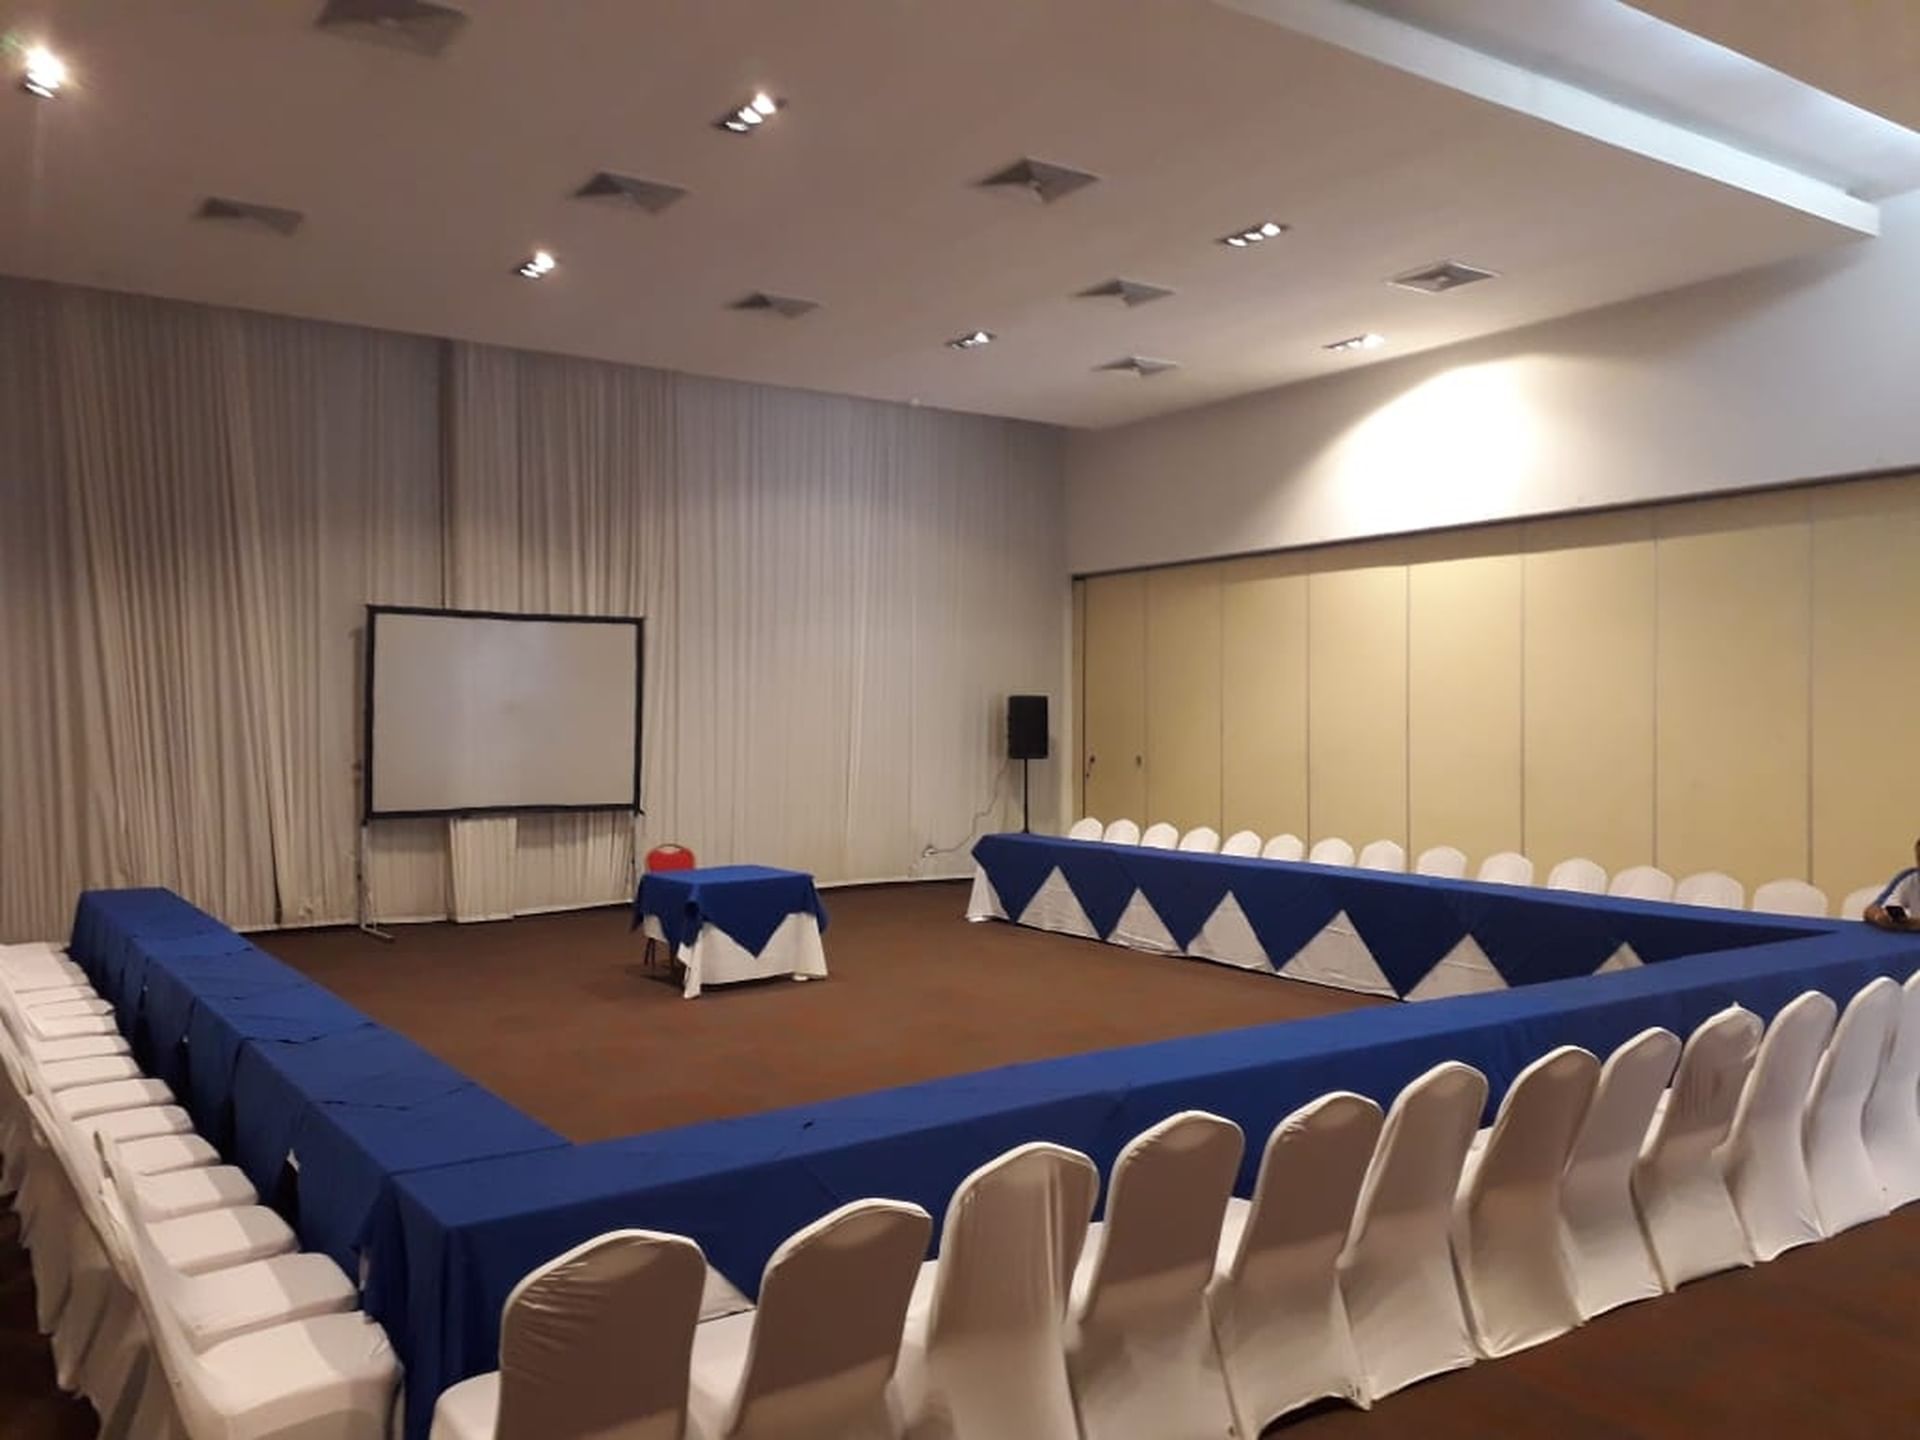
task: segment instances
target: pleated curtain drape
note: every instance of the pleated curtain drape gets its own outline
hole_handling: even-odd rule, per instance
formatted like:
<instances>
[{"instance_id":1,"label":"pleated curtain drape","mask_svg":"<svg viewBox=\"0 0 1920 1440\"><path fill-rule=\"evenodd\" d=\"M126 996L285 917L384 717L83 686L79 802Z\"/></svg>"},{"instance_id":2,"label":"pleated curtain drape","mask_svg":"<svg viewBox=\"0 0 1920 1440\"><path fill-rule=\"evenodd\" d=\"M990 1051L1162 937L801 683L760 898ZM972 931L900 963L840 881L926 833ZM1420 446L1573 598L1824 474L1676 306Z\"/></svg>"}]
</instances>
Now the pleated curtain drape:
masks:
<instances>
[{"instance_id":1,"label":"pleated curtain drape","mask_svg":"<svg viewBox=\"0 0 1920 1440\"><path fill-rule=\"evenodd\" d=\"M618 901L628 893L636 847L672 838L712 861L755 860L810 869L825 881L959 872L970 835L1017 817L1018 788L995 737L1006 692L1063 690L1066 591L1058 436L1046 427L17 281L0 281L0 888L0 940L59 935L80 887L167 884L241 927L345 922L356 917L364 607L369 602L648 617L642 784L646 813L377 822L368 830L367 909L377 919L485 918ZM1036 815L1051 818L1052 783L1037 775Z\"/></svg>"}]
</instances>

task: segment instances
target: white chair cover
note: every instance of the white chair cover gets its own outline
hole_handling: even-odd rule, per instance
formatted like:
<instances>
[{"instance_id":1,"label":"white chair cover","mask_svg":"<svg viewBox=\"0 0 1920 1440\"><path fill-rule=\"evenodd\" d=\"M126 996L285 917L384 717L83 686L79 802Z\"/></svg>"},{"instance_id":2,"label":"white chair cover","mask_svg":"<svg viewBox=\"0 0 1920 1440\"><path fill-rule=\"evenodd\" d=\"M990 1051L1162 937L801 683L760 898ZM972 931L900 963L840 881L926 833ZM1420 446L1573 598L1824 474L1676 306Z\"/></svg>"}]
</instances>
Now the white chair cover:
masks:
<instances>
[{"instance_id":1,"label":"white chair cover","mask_svg":"<svg viewBox=\"0 0 1920 1440\"><path fill-rule=\"evenodd\" d=\"M1362 1184L1348 1241L1339 1259L1342 1290L1368 1398L1374 1401L1425 1377L1472 1364L1476 1355L1453 1269L1449 1243L1451 1212L1462 1167L1486 1100L1487 1084L1480 1072L1457 1062L1443 1062L1408 1084L1389 1109L1374 1157Z\"/></svg>"},{"instance_id":2,"label":"white chair cover","mask_svg":"<svg viewBox=\"0 0 1920 1440\"><path fill-rule=\"evenodd\" d=\"M1505 851L1488 856L1481 864L1476 877L1479 882L1515 885L1532 885L1535 871L1532 860L1519 852Z\"/></svg>"},{"instance_id":3,"label":"white chair cover","mask_svg":"<svg viewBox=\"0 0 1920 1440\"><path fill-rule=\"evenodd\" d=\"M1313 845L1305 857L1308 863L1323 865L1351 867L1355 860L1354 849L1348 841L1339 837L1324 837Z\"/></svg>"},{"instance_id":4,"label":"white chair cover","mask_svg":"<svg viewBox=\"0 0 1920 1440\"><path fill-rule=\"evenodd\" d=\"M1545 888L1576 893L1598 895L1606 893L1608 877L1603 867L1593 860L1583 857L1572 857L1559 862L1550 870Z\"/></svg>"},{"instance_id":5,"label":"white chair cover","mask_svg":"<svg viewBox=\"0 0 1920 1440\"><path fill-rule=\"evenodd\" d=\"M1863 1131L1867 1150L1891 1210L1920 1199L1920 971L1904 984L1893 1038L1879 1076L1870 1095L1863 1116Z\"/></svg>"},{"instance_id":6,"label":"white chair cover","mask_svg":"<svg viewBox=\"0 0 1920 1440\"><path fill-rule=\"evenodd\" d=\"M1869 885L1850 892L1844 899L1840 908L1840 919L1859 921L1863 919L1866 908L1876 902L1883 889L1882 885Z\"/></svg>"},{"instance_id":7,"label":"white chair cover","mask_svg":"<svg viewBox=\"0 0 1920 1440\"><path fill-rule=\"evenodd\" d=\"M1824 891L1804 881L1795 879L1782 879L1764 883L1754 890L1751 909L1756 912L1807 917L1826 917L1829 913L1829 903Z\"/></svg>"},{"instance_id":8,"label":"white chair cover","mask_svg":"<svg viewBox=\"0 0 1920 1440\"><path fill-rule=\"evenodd\" d=\"M1503 1356L1559 1336L1581 1323L1572 1278L1563 1256L1560 1236L1563 1178L1572 1146L1592 1101L1600 1067L1598 1059L1585 1049L1563 1045L1536 1060L1518 1075L1504 1097L1485 1145L1468 1156L1453 1212L1452 1243L1461 1286L1481 1355Z\"/></svg>"},{"instance_id":9,"label":"white chair cover","mask_svg":"<svg viewBox=\"0 0 1920 1440\"><path fill-rule=\"evenodd\" d=\"M1373 1100L1348 1092L1331 1092L1285 1117L1268 1138L1252 1201L1230 1200L1208 1301L1213 1330L1240 1436L1253 1437L1279 1417L1323 1398L1338 1397L1363 1406L1368 1403L1339 1285L1337 1261L1345 1242L1361 1184L1377 1144L1383 1116Z\"/></svg>"},{"instance_id":10,"label":"white chair cover","mask_svg":"<svg viewBox=\"0 0 1920 1440\"><path fill-rule=\"evenodd\" d=\"M1034 1143L1015 1148L974 1172L957 1188L944 1221L939 1258L923 1266L909 1309L897 1378L907 1434L915 1440L1077 1440L1078 1429L1065 1367L1063 1325L1069 1289L1098 1190L1099 1173L1087 1156L1057 1145Z\"/></svg>"},{"instance_id":11,"label":"white chair cover","mask_svg":"<svg viewBox=\"0 0 1920 1440\"><path fill-rule=\"evenodd\" d=\"M431 1432L433 1440L591 1440L618 1434L624 1440L681 1440L687 1421L689 1358L708 1268L698 1246L684 1237L636 1229L603 1233L527 1274L511 1291L502 1310L499 1370L452 1385L437 1401Z\"/></svg>"},{"instance_id":12,"label":"white chair cover","mask_svg":"<svg viewBox=\"0 0 1920 1440\"><path fill-rule=\"evenodd\" d=\"M1846 1006L1816 1070L1808 1102L1805 1131L1807 1164L1822 1234L1830 1237L1861 1223L1888 1214L1889 1207L1864 1138L1864 1107L1882 1068L1902 1004L1902 988L1884 975L1863 987Z\"/></svg>"},{"instance_id":13,"label":"white chair cover","mask_svg":"<svg viewBox=\"0 0 1920 1440\"><path fill-rule=\"evenodd\" d=\"M1269 838L1261 850L1261 856L1266 859L1290 862L1300 862L1305 856L1305 846L1299 837L1291 833L1283 833Z\"/></svg>"},{"instance_id":14,"label":"white chair cover","mask_svg":"<svg viewBox=\"0 0 1920 1440\"><path fill-rule=\"evenodd\" d=\"M1179 836L1178 828L1168 822L1156 822L1148 827L1142 834L1138 843L1144 848L1173 850L1177 847Z\"/></svg>"},{"instance_id":15,"label":"white chair cover","mask_svg":"<svg viewBox=\"0 0 1920 1440\"><path fill-rule=\"evenodd\" d=\"M1105 844L1136 845L1141 844L1141 832L1137 823L1129 819L1122 819L1109 823L1103 837Z\"/></svg>"},{"instance_id":16,"label":"white chair cover","mask_svg":"<svg viewBox=\"0 0 1920 1440\"><path fill-rule=\"evenodd\" d=\"M1690 875L1680 880L1676 885L1673 898L1676 903L1719 908L1744 909L1746 901L1744 886L1735 878L1721 872L1709 871Z\"/></svg>"},{"instance_id":17,"label":"white chair cover","mask_svg":"<svg viewBox=\"0 0 1920 1440\"><path fill-rule=\"evenodd\" d=\"M1783 1007L1768 1027L1743 1090L1720 1158L1729 1189L1755 1257L1769 1261L1787 1250L1822 1238L1801 1140L1813 1075L1833 1030L1838 1007L1821 992L1808 991Z\"/></svg>"},{"instance_id":18,"label":"white chair cover","mask_svg":"<svg viewBox=\"0 0 1920 1440\"><path fill-rule=\"evenodd\" d=\"M895 1440L901 1431L889 1395L908 1304L931 1235L931 1219L919 1206L871 1198L846 1205L799 1231L782 1244L765 1267L757 1309L700 1324L695 1331L691 1365L694 1427L707 1440Z\"/></svg>"},{"instance_id":19,"label":"white chair cover","mask_svg":"<svg viewBox=\"0 0 1920 1440\"><path fill-rule=\"evenodd\" d=\"M1068 1371L1083 1440L1219 1440L1233 1432L1233 1416L1208 1318L1205 1292L1215 1266L1223 1215L1244 1150L1242 1132L1231 1122L1201 1111L1176 1114L1131 1140L1116 1160L1110 1181L1106 1221L1091 1234L1074 1281L1066 1335Z\"/></svg>"},{"instance_id":20,"label":"white chair cover","mask_svg":"<svg viewBox=\"0 0 1920 1440\"><path fill-rule=\"evenodd\" d=\"M1077 820L1068 830L1066 838L1081 841L1098 841L1102 839L1106 829L1099 819L1089 816Z\"/></svg>"},{"instance_id":21,"label":"white chair cover","mask_svg":"<svg viewBox=\"0 0 1920 1440\"><path fill-rule=\"evenodd\" d=\"M1403 873L1407 870L1405 848L1388 838L1367 843L1359 853L1356 863L1358 868L1382 872Z\"/></svg>"},{"instance_id":22,"label":"white chair cover","mask_svg":"<svg viewBox=\"0 0 1920 1440\"><path fill-rule=\"evenodd\" d=\"M1631 1175L1654 1114L1681 1051L1681 1041L1669 1031L1657 1027L1644 1030L1619 1046L1602 1066L1587 1115L1570 1151L1562 1190L1562 1238L1581 1315L1586 1320L1617 1307L1664 1293L1664 1287L1640 1225L1631 1190Z\"/></svg>"},{"instance_id":23,"label":"white chair cover","mask_svg":"<svg viewBox=\"0 0 1920 1440\"><path fill-rule=\"evenodd\" d=\"M1762 1022L1749 1011L1733 1005L1698 1026L1684 1046L1666 1105L1658 1110L1633 1171L1633 1193L1641 1220L1666 1287L1671 1290L1692 1279L1754 1262L1716 1154L1726 1135L1760 1040Z\"/></svg>"},{"instance_id":24,"label":"white chair cover","mask_svg":"<svg viewBox=\"0 0 1920 1440\"><path fill-rule=\"evenodd\" d=\"M1190 830L1181 837L1177 847L1180 851L1196 853L1218 853L1220 849L1220 837L1216 829L1205 826L1201 826Z\"/></svg>"},{"instance_id":25,"label":"white chair cover","mask_svg":"<svg viewBox=\"0 0 1920 1440\"><path fill-rule=\"evenodd\" d=\"M1416 862L1415 873L1424 876L1453 879L1465 879L1468 867L1468 858L1464 852L1450 845L1442 845L1429 848L1421 853Z\"/></svg>"},{"instance_id":26,"label":"white chair cover","mask_svg":"<svg viewBox=\"0 0 1920 1440\"><path fill-rule=\"evenodd\" d=\"M1251 858L1260 856L1262 844L1261 838L1255 831L1243 829L1235 832L1224 842L1220 849L1222 855Z\"/></svg>"},{"instance_id":27,"label":"white chair cover","mask_svg":"<svg viewBox=\"0 0 1920 1440\"><path fill-rule=\"evenodd\" d=\"M1673 899L1675 885L1673 878L1663 870L1651 865L1640 865L1627 868L1615 874L1606 892L1611 896L1644 901L1664 902Z\"/></svg>"}]
</instances>

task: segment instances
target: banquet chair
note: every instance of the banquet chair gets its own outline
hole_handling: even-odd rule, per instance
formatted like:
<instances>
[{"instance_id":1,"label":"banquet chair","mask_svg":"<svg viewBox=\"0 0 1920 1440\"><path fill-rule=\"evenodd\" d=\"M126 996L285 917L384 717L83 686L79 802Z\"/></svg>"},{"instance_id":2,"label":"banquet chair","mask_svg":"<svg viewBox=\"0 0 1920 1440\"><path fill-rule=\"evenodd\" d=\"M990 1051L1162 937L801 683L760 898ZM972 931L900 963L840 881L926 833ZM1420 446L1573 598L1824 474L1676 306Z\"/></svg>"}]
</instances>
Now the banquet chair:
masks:
<instances>
[{"instance_id":1,"label":"banquet chair","mask_svg":"<svg viewBox=\"0 0 1920 1440\"><path fill-rule=\"evenodd\" d=\"M1596 861L1583 857L1570 857L1555 864L1547 877L1546 889L1592 895L1606 894L1608 881L1607 873Z\"/></svg>"},{"instance_id":2,"label":"banquet chair","mask_svg":"<svg viewBox=\"0 0 1920 1440\"><path fill-rule=\"evenodd\" d=\"M1673 899L1675 885L1672 877L1660 868L1650 865L1631 866L1615 874L1607 890L1608 896L1651 902L1664 902Z\"/></svg>"},{"instance_id":3,"label":"banquet chair","mask_svg":"<svg viewBox=\"0 0 1920 1440\"><path fill-rule=\"evenodd\" d=\"M1080 841L1100 841L1106 831L1102 821L1092 816L1087 816L1076 821L1069 829L1065 838Z\"/></svg>"},{"instance_id":4,"label":"banquet chair","mask_svg":"<svg viewBox=\"0 0 1920 1440\"><path fill-rule=\"evenodd\" d=\"M697 868L697 860L693 850L675 843L668 842L651 848L644 858L644 870L648 873L682 871ZM656 968L656 953L666 953L666 967L670 974L673 969L673 958L662 941L650 934L646 937L643 952L643 965L650 970Z\"/></svg>"},{"instance_id":5,"label":"banquet chair","mask_svg":"<svg viewBox=\"0 0 1920 1440\"><path fill-rule=\"evenodd\" d=\"M1743 1089L1720 1158L1734 1205L1757 1260L1770 1261L1790 1248L1821 1239L1803 1144L1803 1132L1813 1075L1834 1028L1837 1010L1832 999L1817 991L1807 991L1783 1007L1768 1026Z\"/></svg>"},{"instance_id":6,"label":"banquet chair","mask_svg":"<svg viewBox=\"0 0 1920 1440\"><path fill-rule=\"evenodd\" d=\"M1449 1242L1451 1212L1462 1167L1486 1100L1488 1083L1479 1071L1458 1062L1442 1062L1408 1084L1387 1112L1378 1144L1361 1187L1348 1239L1339 1259L1341 1287L1368 1400L1376 1400L1424 1378L1472 1364L1477 1357L1453 1268Z\"/></svg>"},{"instance_id":7,"label":"banquet chair","mask_svg":"<svg viewBox=\"0 0 1920 1440\"><path fill-rule=\"evenodd\" d=\"M1441 845L1428 848L1419 855L1415 865L1415 873L1422 876L1450 879L1465 879L1468 867L1468 858L1464 852L1450 845Z\"/></svg>"},{"instance_id":8,"label":"banquet chair","mask_svg":"<svg viewBox=\"0 0 1920 1440\"><path fill-rule=\"evenodd\" d=\"M1866 1146L1890 1210L1920 1199L1920 971L1902 985L1901 1000L1886 1057L1863 1112L1863 1132Z\"/></svg>"},{"instance_id":9,"label":"banquet chair","mask_svg":"<svg viewBox=\"0 0 1920 1440\"><path fill-rule=\"evenodd\" d=\"M616 1230L582 1243L530 1272L509 1293L501 1314L499 1369L460 1381L440 1393L434 1408L429 1440L591 1440L616 1435L632 1440L680 1440L687 1425L690 1353L708 1267L698 1246L686 1237L641 1230Z\"/></svg>"},{"instance_id":10,"label":"banquet chair","mask_svg":"<svg viewBox=\"0 0 1920 1440\"><path fill-rule=\"evenodd\" d=\"M1733 909L1744 909L1746 901L1744 886L1736 879L1721 872L1707 871L1687 876L1677 882L1672 898L1677 904Z\"/></svg>"},{"instance_id":11,"label":"banquet chair","mask_svg":"<svg viewBox=\"0 0 1920 1440\"><path fill-rule=\"evenodd\" d=\"M1217 830L1206 826L1200 826L1188 831L1180 838L1177 849L1184 852L1213 854L1220 851L1220 837Z\"/></svg>"},{"instance_id":12,"label":"banquet chair","mask_svg":"<svg viewBox=\"0 0 1920 1440\"><path fill-rule=\"evenodd\" d=\"M1484 1146L1469 1152L1453 1208L1452 1249L1467 1310L1481 1355L1491 1358L1507 1355L1557 1337L1583 1323L1560 1241L1563 1181L1568 1159L1593 1097L1600 1069L1598 1058L1580 1047L1560 1046L1525 1067L1508 1088Z\"/></svg>"},{"instance_id":13,"label":"banquet chair","mask_svg":"<svg viewBox=\"0 0 1920 1440\"><path fill-rule=\"evenodd\" d=\"M1138 842L1142 848L1172 850L1177 847L1179 836L1178 828L1168 822L1157 822L1150 825L1141 835Z\"/></svg>"},{"instance_id":14,"label":"banquet chair","mask_svg":"<svg viewBox=\"0 0 1920 1440\"><path fill-rule=\"evenodd\" d=\"M1138 824L1130 819L1122 819L1109 823L1102 838L1106 844L1127 845L1140 845L1142 836Z\"/></svg>"},{"instance_id":15,"label":"banquet chair","mask_svg":"<svg viewBox=\"0 0 1920 1440\"><path fill-rule=\"evenodd\" d=\"M1305 854L1305 846L1299 837L1289 832L1276 835L1268 839L1262 847L1260 853L1262 858L1290 862L1300 862Z\"/></svg>"},{"instance_id":16,"label":"banquet chair","mask_svg":"<svg viewBox=\"0 0 1920 1440\"><path fill-rule=\"evenodd\" d=\"M1339 837L1324 837L1313 844L1306 856L1307 863L1331 866L1352 867L1355 860L1354 849L1348 841Z\"/></svg>"},{"instance_id":17,"label":"banquet chair","mask_svg":"<svg viewBox=\"0 0 1920 1440\"><path fill-rule=\"evenodd\" d=\"M1526 886L1533 884L1535 868L1531 859L1517 852L1503 851L1489 856L1482 861L1476 876L1479 882Z\"/></svg>"},{"instance_id":18,"label":"banquet chair","mask_svg":"<svg viewBox=\"0 0 1920 1440\"><path fill-rule=\"evenodd\" d=\"M1798 879L1779 879L1758 886L1753 893L1751 909L1756 912L1802 917L1823 918L1829 914L1829 903L1826 894L1816 886Z\"/></svg>"},{"instance_id":19,"label":"banquet chair","mask_svg":"<svg viewBox=\"0 0 1920 1440\"><path fill-rule=\"evenodd\" d=\"M896 1383L910 1440L1076 1440L1079 1435L1065 1363L1063 1324L1069 1290L1099 1187L1099 1173L1085 1154L1037 1141L1017 1147L974 1171L957 1187L945 1217L938 1258L922 1266L908 1311Z\"/></svg>"},{"instance_id":20,"label":"banquet chair","mask_svg":"<svg viewBox=\"0 0 1920 1440\"><path fill-rule=\"evenodd\" d=\"M1879 885L1872 885L1853 890L1843 900L1839 911L1840 919L1862 921L1866 909L1877 901L1884 888Z\"/></svg>"},{"instance_id":21,"label":"banquet chair","mask_svg":"<svg viewBox=\"0 0 1920 1440\"><path fill-rule=\"evenodd\" d=\"M891 1391L908 1302L930 1239L931 1217L915 1204L869 1198L845 1205L792 1235L774 1252L763 1273L757 1308L697 1324L692 1348L690 1410L701 1440L896 1440L901 1433Z\"/></svg>"},{"instance_id":22,"label":"banquet chair","mask_svg":"<svg viewBox=\"0 0 1920 1440\"><path fill-rule=\"evenodd\" d=\"M1366 870L1395 873L1406 873L1406 853L1404 847L1389 839L1380 839L1368 843L1359 853L1356 862L1358 868Z\"/></svg>"},{"instance_id":23,"label":"banquet chair","mask_svg":"<svg viewBox=\"0 0 1920 1440\"><path fill-rule=\"evenodd\" d=\"M1827 1238L1889 1212L1889 1204L1869 1154L1864 1135L1864 1109L1880 1071L1905 997L1899 984L1883 975L1861 988L1844 1009L1816 1069L1808 1100L1804 1133L1808 1171L1821 1234Z\"/></svg>"},{"instance_id":24,"label":"banquet chair","mask_svg":"<svg viewBox=\"0 0 1920 1440\"><path fill-rule=\"evenodd\" d=\"M1251 830L1241 830L1233 833L1222 845L1220 851L1221 855L1252 858L1260 855L1262 844L1260 835Z\"/></svg>"},{"instance_id":25,"label":"banquet chair","mask_svg":"<svg viewBox=\"0 0 1920 1440\"><path fill-rule=\"evenodd\" d=\"M1617 1047L1602 1066L1585 1119L1570 1149L1561 1194L1562 1243L1571 1274L1576 1302L1583 1320L1632 1302L1663 1294L1665 1289L1639 1222L1631 1190L1632 1171L1653 1116L1681 1052L1681 1042L1672 1032L1657 1027L1644 1030Z\"/></svg>"},{"instance_id":26,"label":"banquet chair","mask_svg":"<svg viewBox=\"0 0 1920 1440\"><path fill-rule=\"evenodd\" d=\"M1243 1133L1232 1122L1201 1111L1186 1111L1170 1117L1130 1140L1117 1158L1110 1177L1105 1221L1092 1227L1074 1277L1065 1332L1068 1375L1083 1440L1215 1440L1233 1433L1233 1416L1208 1319L1205 1294L1218 1251L1222 1219L1243 1152Z\"/></svg>"},{"instance_id":27,"label":"banquet chair","mask_svg":"<svg viewBox=\"0 0 1920 1440\"><path fill-rule=\"evenodd\" d=\"M1228 1200L1214 1276L1206 1293L1212 1328L1240 1437L1254 1437L1283 1415L1321 1399L1338 1398L1363 1406L1368 1403L1340 1289L1336 1265L1382 1125L1381 1109L1371 1099L1349 1092L1333 1092L1302 1106L1277 1124L1267 1140L1252 1200Z\"/></svg>"},{"instance_id":28,"label":"banquet chair","mask_svg":"<svg viewBox=\"0 0 1920 1440\"><path fill-rule=\"evenodd\" d=\"M1752 1264L1754 1259L1716 1154L1725 1139L1761 1035L1761 1023L1756 1015L1736 1005L1718 1012L1696 1028L1683 1047L1665 1106L1657 1109L1633 1170L1633 1196L1665 1288L1674 1289L1691 1279Z\"/></svg>"}]
</instances>

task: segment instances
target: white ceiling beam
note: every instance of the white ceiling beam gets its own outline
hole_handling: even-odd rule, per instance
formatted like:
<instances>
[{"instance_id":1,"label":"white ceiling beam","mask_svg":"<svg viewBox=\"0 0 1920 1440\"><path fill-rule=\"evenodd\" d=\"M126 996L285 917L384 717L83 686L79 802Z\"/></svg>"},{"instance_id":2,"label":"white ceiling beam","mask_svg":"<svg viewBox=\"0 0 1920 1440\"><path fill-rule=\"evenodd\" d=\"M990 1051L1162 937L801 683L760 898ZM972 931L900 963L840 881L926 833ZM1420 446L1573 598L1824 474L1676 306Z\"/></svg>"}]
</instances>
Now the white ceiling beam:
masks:
<instances>
[{"instance_id":1,"label":"white ceiling beam","mask_svg":"<svg viewBox=\"0 0 1920 1440\"><path fill-rule=\"evenodd\" d=\"M1738 189L1866 236L1880 233L1879 207L1834 185L1696 131L1345 0L1215 0L1218 4L1552 125Z\"/></svg>"}]
</instances>

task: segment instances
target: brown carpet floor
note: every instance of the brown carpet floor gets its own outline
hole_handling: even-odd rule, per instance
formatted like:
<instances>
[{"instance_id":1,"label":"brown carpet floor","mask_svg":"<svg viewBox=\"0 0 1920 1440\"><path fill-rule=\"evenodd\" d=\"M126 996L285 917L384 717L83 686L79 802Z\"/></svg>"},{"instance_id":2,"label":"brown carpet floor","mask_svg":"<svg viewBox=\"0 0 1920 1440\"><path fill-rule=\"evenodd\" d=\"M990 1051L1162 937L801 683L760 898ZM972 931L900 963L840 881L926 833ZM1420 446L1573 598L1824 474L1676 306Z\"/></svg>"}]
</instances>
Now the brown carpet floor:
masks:
<instances>
[{"instance_id":1,"label":"brown carpet floor","mask_svg":"<svg viewBox=\"0 0 1920 1440\"><path fill-rule=\"evenodd\" d=\"M1026 1059L1346 1009L1365 1000L1229 970L1130 953L1005 926L967 926L958 920L965 892L950 884L830 892L829 982L735 987L689 1002L642 970L622 912L601 911L471 927L408 927L390 947L345 930L267 936L265 946L575 1139L590 1139L828 1097ZM1536 1350L1423 1383L1363 1413L1337 1406L1296 1418L1271 1432L1309 1440L1547 1440L1694 1440L1699 1437L1877 1440L1920 1431L1920 1393L1911 1358L1920 1352L1920 1205L1756 1269L1698 1281L1677 1294L1617 1312ZM86 1410L53 1394L46 1349L33 1332L31 1297L10 1217L0 1221L0 1440L76 1440L94 1432Z\"/></svg>"}]
</instances>

